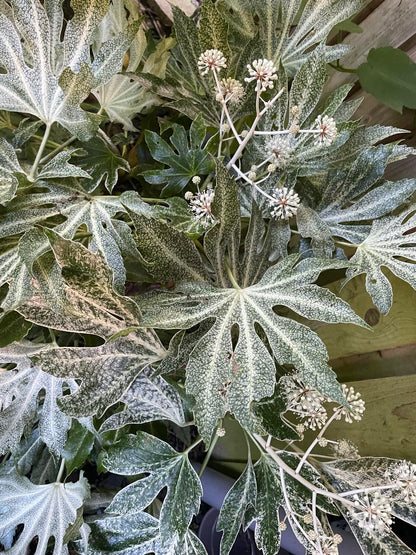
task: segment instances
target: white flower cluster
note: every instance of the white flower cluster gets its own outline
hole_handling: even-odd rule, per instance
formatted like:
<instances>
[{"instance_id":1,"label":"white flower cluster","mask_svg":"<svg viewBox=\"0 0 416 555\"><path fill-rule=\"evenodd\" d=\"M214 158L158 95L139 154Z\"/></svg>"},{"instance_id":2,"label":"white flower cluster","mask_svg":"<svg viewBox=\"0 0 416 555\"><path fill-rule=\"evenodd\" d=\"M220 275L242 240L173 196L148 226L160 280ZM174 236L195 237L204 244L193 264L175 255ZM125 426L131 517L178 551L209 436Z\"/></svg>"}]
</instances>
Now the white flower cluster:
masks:
<instances>
[{"instance_id":1,"label":"white flower cluster","mask_svg":"<svg viewBox=\"0 0 416 555\"><path fill-rule=\"evenodd\" d=\"M276 219L286 220L295 215L300 204L300 199L298 195L292 188L283 187L281 188L276 188L272 194L273 200L268 201L271 209L271 216Z\"/></svg>"},{"instance_id":2,"label":"white flower cluster","mask_svg":"<svg viewBox=\"0 0 416 555\"><path fill-rule=\"evenodd\" d=\"M320 549L312 549L312 555L339 555L338 545L342 542L342 538L339 534L335 534L333 537L327 536L320 536Z\"/></svg>"},{"instance_id":3,"label":"white flower cluster","mask_svg":"<svg viewBox=\"0 0 416 555\"><path fill-rule=\"evenodd\" d=\"M351 423L355 420L358 421L362 419L362 416L365 410L365 403L361 396L360 392L355 392L354 387L349 387L342 383L342 392L350 406L349 408L341 406L333 409L337 412L337 419L340 420L342 416L345 418L346 422Z\"/></svg>"},{"instance_id":4,"label":"white flower cluster","mask_svg":"<svg viewBox=\"0 0 416 555\"><path fill-rule=\"evenodd\" d=\"M389 469L385 475L386 479L396 484L399 491L392 491L394 497L398 496L406 502L416 504L416 465L408 461L401 461L401 462Z\"/></svg>"},{"instance_id":5,"label":"white flower cluster","mask_svg":"<svg viewBox=\"0 0 416 555\"><path fill-rule=\"evenodd\" d=\"M350 516L357 521L358 526L365 532L372 532L385 533L392 524L391 510L392 510L391 506L387 498L378 491L371 495L367 493L359 494L355 494L353 497L354 505L357 510L350 511Z\"/></svg>"},{"instance_id":6,"label":"white flower cluster","mask_svg":"<svg viewBox=\"0 0 416 555\"><path fill-rule=\"evenodd\" d=\"M293 150L292 142L290 137L277 136L270 139L265 144L267 153L269 157L273 157L274 163L278 168L283 168L287 165L290 160Z\"/></svg>"},{"instance_id":7,"label":"white flower cluster","mask_svg":"<svg viewBox=\"0 0 416 555\"><path fill-rule=\"evenodd\" d=\"M224 100L233 104L238 104L242 99L245 93L244 88L241 82L235 79L231 78L227 78L220 81L220 89Z\"/></svg>"},{"instance_id":8,"label":"white flower cluster","mask_svg":"<svg viewBox=\"0 0 416 555\"><path fill-rule=\"evenodd\" d=\"M342 459L356 459L360 457L357 446L352 442L348 439L342 438L335 443L331 444L333 450L336 457Z\"/></svg>"},{"instance_id":9,"label":"white flower cluster","mask_svg":"<svg viewBox=\"0 0 416 555\"><path fill-rule=\"evenodd\" d=\"M218 70L222 69L227 67L226 63L227 59L226 59L221 51L216 49L207 50L200 55L198 61L198 68L201 74L202 75L206 75L209 71Z\"/></svg>"},{"instance_id":10,"label":"white flower cluster","mask_svg":"<svg viewBox=\"0 0 416 555\"><path fill-rule=\"evenodd\" d=\"M256 90L259 91L264 91L268 89L273 89L274 85L274 81L277 80L277 70L274 65L273 61L264 59L253 60L252 64L248 64L247 67L250 77L245 78L245 82L257 81Z\"/></svg>"},{"instance_id":11,"label":"white flower cluster","mask_svg":"<svg viewBox=\"0 0 416 555\"><path fill-rule=\"evenodd\" d=\"M214 199L215 193L213 189L208 189L203 192L199 192L195 195L189 191L185 193L185 199L189 202L190 208L195 215L196 219L201 222L204 227L208 227L216 221L211 211L211 206Z\"/></svg>"},{"instance_id":12,"label":"white flower cluster","mask_svg":"<svg viewBox=\"0 0 416 555\"><path fill-rule=\"evenodd\" d=\"M304 384L298 377L294 375L285 380L286 388L285 392L288 403L288 409L297 415L298 418L303 420L302 424L312 430L321 429L327 420L327 413L323 405L327 399L318 391Z\"/></svg>"},{"instance_id":13,"label":"white flower cluster","mask_svg":"<svg viewBox=\"0 0 416 555\"><path fill-rule=\"evenodd\" d=\"M315 121L316 128L319 132L315 141L315 145L320 146L330 146L337 136L338 131L337 130L336 123L334 119L325 115L326 116L319 115Z\"/></svg>"}]
</instances>

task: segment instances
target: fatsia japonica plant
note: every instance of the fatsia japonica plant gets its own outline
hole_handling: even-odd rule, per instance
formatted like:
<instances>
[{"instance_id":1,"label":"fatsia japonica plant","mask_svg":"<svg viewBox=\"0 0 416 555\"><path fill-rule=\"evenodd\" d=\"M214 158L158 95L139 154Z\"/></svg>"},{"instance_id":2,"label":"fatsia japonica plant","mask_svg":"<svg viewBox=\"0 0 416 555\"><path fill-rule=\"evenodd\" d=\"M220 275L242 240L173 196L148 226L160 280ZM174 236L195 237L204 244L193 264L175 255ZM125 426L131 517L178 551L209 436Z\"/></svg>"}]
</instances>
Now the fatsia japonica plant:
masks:
<instances>
[{"instance_id":1,"label":"fatsia japonica plant","mask_svg":"<svg viewBox=\"0 0 416 555\"><path fill-rule=\"evenodd\" d=\"M342 538L333 532L328 515L343 515L366 555L414 553L391 531L394 517L416 525L416 465L410 461L361 456L349 439L328 440L325 432L335 420L360 421L366 404L352 386L338 383L323 342L310 323L368 325L327 286L332 276L350 281L362 274L375 306L384 314L392 307L391 272L416 289L416 207L412 202L416 179L389 181L383 177L387 165L414 153L392 137L403 131L392 127L364 127L353 117L360 101L348 100L349 85L324 95L328 63L343 56L346 46L326 44L332 28L361 9L362 0L204 0L192 19L175 7L172 36L158 39L143 19L140 3L133 0L0 0L0 455L0 544L4 553L173 554L207 554L191 523L200 510L203 474L217 443L227 442L227 421L241 428L247 443L247 465L226 496L218 519L222 555L229 553L240 529L255 523L255 542L265 555L278 554L281 534L289 524L307 554L336 555Z\"/></svg>"}]
</instances>

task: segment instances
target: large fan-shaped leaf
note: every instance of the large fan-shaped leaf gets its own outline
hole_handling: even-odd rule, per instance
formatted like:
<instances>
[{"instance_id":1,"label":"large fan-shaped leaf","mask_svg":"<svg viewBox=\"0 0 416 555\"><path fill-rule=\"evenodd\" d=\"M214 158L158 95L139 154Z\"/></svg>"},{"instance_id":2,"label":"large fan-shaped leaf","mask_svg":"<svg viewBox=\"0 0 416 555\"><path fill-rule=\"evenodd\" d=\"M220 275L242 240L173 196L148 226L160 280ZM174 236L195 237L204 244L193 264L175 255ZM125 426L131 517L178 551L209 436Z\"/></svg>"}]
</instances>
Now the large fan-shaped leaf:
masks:
<instances>
[{"instance_id":1,"label":"large fan-shaped leaf","mask_svg":"<svg viewBox=\"0 0 416 555\"><path fill-rule=\"evenodd\" d=\"M19 476L13 469L8 472L4 468L0 476L0 512L2 516L0 523L0 540L18 526L24 524L23 529L15 544L6 552L10 555L20 555L27 552L33 539L37 536L37 542L34 553L38 555L42 555L48 551L48 541L54 537L53 555L64 555L69 553L65 542L65 534L68 529L77 519L77 511L82 505L89 492L88 482L82 476L79 481L72 483L53 483L45 485L35 485L26 478Z\"/></svg>"},{"instance_id":2,"label":"large fan-shaped leaf","mask_svg":"<svg viewBox=\"0 0 416 555\"><path fill-rule=\"evenodd\" d=\"M92 0L86 3L76 0L72 2L73 16L67 24L62 43L61 36L63 23L62 2L58 0L52 0L44 6L37 0L12 0L12 5L15 17L11 20L7 16L7 12L0 15L0 65L7 71L0 76L0 109L32 114L49 126L55 122L59 123L73 134L81 138L87 138L93 135L97 127L97 118L81 109L79 105L87 97L94 85L104 84L121 68L124 53L135 36L140 22L135 22L123 32L103 45L91 64L90 51L94 31L108 9L109 4L108 0Z\"/></svg>"},{"instance_id":3,"label":"large fan-shaped leaf","mask_svg":"<svg viewBox=\"0 0 416 555\"><path fill-rule=\"evenodd\" d=\"M386 313L390 310L393 298L393 292L389 280L382 270L383 267L387 268L397 276L407 282L416 290L416 252L414 230L416 226L416 215L408 216L415 211L414 207L397 216L389 216L375 221L366 237L359 245L356 252L350 261L356 265L347 270L347 281L360 274L366 274L366 287L374 302L381 312Z\"/></svg>"},{"instance_id":4,"label":"large fan-shaped leaf","mask_svg":"<svg viewBox=\"0 0 416 555\"><path fill-rule=\"evenodd\" d=\"M43 370L56 376L78 378L82 380L79 390L73 395L64 397L59 404L71 415L83 416L101 412L108 406L118 401L135 378L148 364L160 360L165 356L165 352L155 333L151 330L138 329L140 321L140 311L134 301L115 292L112 285L112 273L101 257L92 253L80 244L66 240L55 233L48 231L49 239L58 264L68 285L65 291L69 304L68 312L60 313L49 307L39 298L35 297L19 310L28 320L57 329L68 331L89 333L113 340L98 347L75 347L55 348L37 353L31 357Z\"/></svg>"},{"instance_id":5,"label":"large fan-shaped leaf","mask_svg":"<svg viewBox=\"0 0 416 555\"><path fill-rule=\"evenodd\" d=\"M46 345L33 345L28 342L14 344L0 350L0 364L15 364L16 368L0 373L1 412L0 425L0 454L10 450L15 452L27 425L32 422L37 414L39 414L39 421L40 437L54 454L59 455L62 451L70 424L70 419L60 411L57 405L57 399L62 396L63 390L69 388L73 393L78 387L73 380L56 378L34 366L28 357L39 350L48 349ZM38 413L39 397L42 391L44 392L42 405Z\"/></svg>"},{"instance_id":6,"label":"large fan-shaped leaf","mask_svg":"<svg viewBox=\"0 0 416 555\"><path fill-rule=\"evenodd\" d=\"M198 512L202 490L201 484L197 475L189 462L187 453L178 453L164 442L143 432L139 432L136 436L129 435L108 449L104 454L102 460L103 466L109 470L118 474L131 476L143 473L149 473L146 477L131 484L118 493L111 504L106 510L107 513L130 515L141 511L146 508L163 488L167 486L167 493L164 500L160 516L160 536L163 543L169 543L177 539L181 540L185 536L193 516Z\"/></svg>"},{"instance_id":7,"label":"large fan-shaped leaf","mask_svg":"<svg viewBox=\"0 0 416 555\"><path fill-rule=\"evenodd\" d=\"M341 266L337 263L323 262L315 259L305 260L296 265L297 255L292 255L267 270L260 282L247 288L240 287L219 289L205 283L192 283L181 285L174 293L156 293L143 303L144 316L142 324L165 329L185 329L211 318L216 321L193 349L187 368L187 389L197 400L195 411L199 427L205 439L209 440L212 429L227 410L231 410L245 427L253 428L253 419L250 408L251 402L272 395L275 387L275 368L273 359L261 338L260 327L266 335L274 356L280 364L294 364L306 382L338 401L343 402L334 374L326 363L327 355L325 347L316 334L304 325L278 315L272 308L283 304L307 318L329 322L351 322L362 325L362 320L354 314L347 304L328 291L311 284L323 270ZM238 326L238 340L234 349L232 341L231 331L234 325Z\"/></svg>"}]
</instances>

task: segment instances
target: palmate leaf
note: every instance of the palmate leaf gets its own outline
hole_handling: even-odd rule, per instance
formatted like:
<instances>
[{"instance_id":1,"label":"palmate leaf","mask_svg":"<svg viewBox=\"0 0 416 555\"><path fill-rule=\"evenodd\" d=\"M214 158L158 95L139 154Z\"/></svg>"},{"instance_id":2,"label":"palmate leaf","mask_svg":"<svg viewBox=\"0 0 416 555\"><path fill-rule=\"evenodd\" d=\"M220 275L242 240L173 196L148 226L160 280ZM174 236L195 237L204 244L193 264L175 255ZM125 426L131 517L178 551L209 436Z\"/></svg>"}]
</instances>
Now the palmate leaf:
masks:
<instances>
[{"instance_id":1,"label":"palmate leaf","mask_svg":"<svg viewBox=\"0 0 416 555\"><path fill-rule=\"evenodd\" d=\"M36 536L37 540L34 555L42 555L48 551L48 541L54 537L53 555L63 555L68 554L65 537L67 530L77 521L77 511L82 505L84 500L89 494L89 488L87 480L81 476L78 482L58 483L53 483L45 485L35 485L25 477L19 476L14 469L3 468L0 477L0 512L2 516L0 524L0 540L20 525L24 525L23 529L16 542L6 553L10 555L20 555L27 552L32 541Z\"/></svg>"},{"instance_id":2,"label":"palmate leaf","mask_svg":"<svg viewBox=\"0 0 416 555\"><path fill-rule=\"evenodd\" d=\"M397 466L402 461L381 457L364 457L356 460L340 460L323 464L323 470L336 490L340 492L357 489L377 487L381 484L387 484L389 480L388 475L393 482L397 477ZM364 530L359 527L353 517L353 511L344 511L340 508L343 514L361 547L365 555L389 555L393 553L400 555L409 555L415 552L407 546L390 530L383 533ZM416 526L415 516L416 504L405 501L399 488L398 490L386 490L392 509L393 515Z\"/></svg>"},{"instance_id":3,"label":"palmate leaf","mask_svg":"<svg viewBox=\"0 0 416 555\"><path fill-rule=\"evenodd\" d=\"M98 118L82 110L79 105L88 95L93 87L105 83L121 68L124 53L135 36L140 22L135 22L115 39L111 39L100 48L91 64L90 47L95 29L104 16L109 6L108 0L93 0L87 4L79 0L72 1L73 18L67 23L62 43L61 36L63 22L62 3L58 0L50 0L45 7L37 0L12 0L13 20L8 18L8 9L0 17L0 64L6 71L0 78L0 88L1 94L0 109L33 114L49 127L56 121L77 137L86 139L94 135L98 125ZM21 38L25 43L22 49Z\"/></svg>"},{"instance_id":4,"label":"palmate leaf","mask_svg":"<svg viewBox=\"0 0 416 555\"><path fill-rule=\"evenodd\" d=\"M375 304L382 313L388 313L391 307L393 299L392 287L387 276L383 273L382 268L387 268L394 274L408 283L416 290L416 252L414 231L416 226L415 206L396 216L389 216L373 222L371 229L363 241L359 245L351 261L355 266L347 269L347 281L360 274L366 274L366 287Z\"/></svg>"},{"instance_id":5,"label":"palmate leaf","mask_svg":"<svg viewBox=\"0 0 416 555\"><path fill-rule=\"evenodd\" d=\"M85 416L103 412L107 407L118 401L139 373L149 364L165 357L165 351L153 330L137 329L140 322L140 311L134 301L115 292L112 285L112 273L100 255L95 255L79 244L64 239L49 230L48 235L55 256L67 285L65 292L70 308L65 313L60 313L49 307L39 297L35 297L18 309L28 320L59 330L97 335L110 341L98 347L62 347L36 353L30 358L45 371L57 377L68 377L81 379L81 385L77 392L60 400L59 404L65 412L73 416Z\"/></svg>"},{"instance_id":6,"label":"palmate leaf","mask_svg":"<svg viewBox=\"0 0 416 555\"><path fill-rule=\"evenodd\" d=\"M4 138L0 137L0 204L4 204L13 198L18 186L18 180L15 174L24 174L25 172L21 167L16 155L15 150L11 144L7 142Z\"/></svg>"},{"instance_id":7,"label":"palmate leaf","mask_svg":"<svg viewBox=\"0 0 416 555\"><path fill-rule=\"evenodd\" d=\"M113 219L119 213L126 212L123 203L123 196L94 196L87 193L83 187L74 183L57 185L51 182L43 181L41 185L46 189L39 193L19 195L8 204L7 212L0 220L0 239L30 230L35 224L41 224L49 218L60 215L65 217L65 221L54 228L57 233L71 240L81 226L85 225L91 236L88 247L94 252L100 251L114 271L114 282L117 289L123 290L126 274L122 256L128 251L131 258L138 260L139 254L133 242L129 228L125 222ZM15 283L30 280L30 276L19 257L24 253L10 250L8 254L0 255L0 259L4 256L4 265L9 267L8 271L3 271L0 280ZM35 246L39 257L49 248L46 239ZM29 249L33 253L34 245Z\"/></svg>"},{"instance_id":8,"label":"palmate leaf","mask_svg":"<svg viewBox=\"0 0 416 555\"><path fill-rule=\"evenodd\" d=\"M0 421L0 454L9 451L16 452L21 438L28 424L32 423L38 414L39 422L40 438L55 455L60 455L64 446L67 432L70 426L70 419L62 413L57 404L57 399L63 395L64 390L68 389L72 392L76 391L78 385L71 379L59 379L48 374L32 364L28 357L41 350L50 348L46 345L33 345L27 341L0 349L0 364L15 364L16 368L0 373L1 414ZM38 411L39 398L42 391L44 392L42 406Z\"/></svg>"},{"instance_id":9,"label":"palmate leaf","mask_svg":"<svg viewBox=\"0 0 416 555\"><path fill-rule=\"evenodd\" d=\"M200 480L189 462L187 453L178 453L166 443L159 439L140 431L136 436L131 435L123 437L120 441L113 445L103 454L101 462L107 470L122 475L131 476L144 473L149 475L134 482L118 493L105 513L130 516L139 513L149 505L163 488L167 487L167 492L160 514L160 527L159 532L162 545L181 541L186 534L193 516L198 512L202 490Z\"/></svg>"},{"instance_id":10,"label":"palmate leaf","mask_svg":"<svg viewBox=\"0 0 416 555\"><path fill-rule=\"evenodd\" d=\"M254 517L254 509L256 505L257 487L253 466L250 458L244 471L229 490L224 500L218 519L217 530L223 532L221 540L220 555L226 555L230 552L241 526L245 532Z\"/></svg>"},{"instance_id":11,"label":"palmate leaf","mask_svg":"<svg viewBox=\"0 0 416 555\"><path fill-rule=\"evenodd\" d=\"M150 367L143 370L120 400L126 405L125 410L114 414L104 421L100 428L100 432L111 430L118 429L128 424L141 424L147 422L158 420L168 420L173 422L180 426L186 425L186 417L184 403L179 391L160 376L154 374L154 370Z\"/></svg>"},{"instance_id":12,"label":"palmate leaf","mask_svg":"<svg viewBox=\"0 0 416 555\"><path fill-rule=\"evenodd\" d=\"M339 402L344 402L333 372L326 363L327 357L325 346L314 332L293 320L278 315L272 308L283 305L308 318L329 322L349 322L362 325L362 320L342 301L327 290L312 284L325 269L343 267L342 263L312 259L304 260L297 264L297 255L291 255L267 270L263 277L257 284L244 288L239 287L219 289L207 283L186 283L179 286L175 292L156 293L140 304L144 312L142 325L165 329L187 329L208 319L216 319L209 330L199 341L192 352L186 369L187 377L186 383L187 391L196 397L195 415L201 433L207 442L216 423L229 410L235 415L243 426L249 429L257 427L250 408L252 401L272 396L275 385L275 367L273 358L258 334L259 326L265 334L274 356L280 364L293 364L306 382ZM234 325L238 326L238 339L234 348L231 332Z\"/></svg>"},{"instance_id":13,"label":"palmate leaf","mask_svg":"<svg viewBox=\"0 0 416 555\"><path fill-rule=\"evenodd\" d=\"M208 175L214 168L214 162L209 158L209 153L204 150L202 145L206 135L206 131L201 115L194 120L190 128L190 141L188 142L187 133L184 127L177 124L172 124L173 130L170 140L177 152L161 137L152 131L145 131L146 142L153 158L170 167L162 170L150 170L143 172L144 179L152 184L166 184L162 191L162 196L166 197L176 195L189 183L193 176Z\"/></svg>"},{"instance_id":14,"label":"palmate leaf","mask_svg":"<svg viewBox=\"0 0 416 555\"><path fill-rule=\"evenodd\" d=\"M130 168L129 163L119 155L109 149L101 138L96 137L83 144L86 154L80 162L80 166L86 171L88 179L83 182L85 187L90 193L103 181L107 190L111 193L118 181L118 174L120 170L129 172Z\"/></svg>"},{"instance_id":15,"label":"palmate leaf","mask_svg":"<svg viewBox=\"0 0 416 555\"><path fill-rule=\"evenodd\" d=\"M368 233L370 228L367 222L379 217L384 216L402 204L416 189L416 179L405 179L395 182L386 181L382 179L384 172L394 153L394 146L388 145L380 145L363 151L353 163L348 171L333 170L329 172L318 186L322 193L321 199L315 210L319 216L317 226L322 226L331 234L353 242L361 242ZM307 220L314 217L313 213L305 214L300 214L300 225L307 225ZM325 233L320 241L319 236L315 233L315 240L317 248L322 248L322 244L326 242Z\"/></svg>"},{"instance_id":16,"label":"palmate leaf","mask_svg":"<svg viewBox=\"0 0 416 555\"><path fill-rule=\"evenodd\" d=\"M130 515L110 516L89 523L91 530L87 555L105 555L111 553L117 555L147 555L152 552L161 555L208 555L202 543L194 533L189 530L179 542L172 537L171 543L162 542L159 533L159 521L148 513L138 511Z\"/></svg>"}]
</instances>

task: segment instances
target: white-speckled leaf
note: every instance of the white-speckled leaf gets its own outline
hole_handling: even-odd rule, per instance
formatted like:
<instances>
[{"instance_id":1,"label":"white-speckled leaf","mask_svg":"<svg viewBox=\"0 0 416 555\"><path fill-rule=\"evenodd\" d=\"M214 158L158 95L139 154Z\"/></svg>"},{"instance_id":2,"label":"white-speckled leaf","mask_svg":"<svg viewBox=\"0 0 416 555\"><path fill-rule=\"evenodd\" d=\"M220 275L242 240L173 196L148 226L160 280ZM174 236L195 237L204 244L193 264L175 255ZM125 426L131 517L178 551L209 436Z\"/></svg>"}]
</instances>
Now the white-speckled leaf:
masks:
<instances>
[{"instance_id":1,"label":"white-speckled leaf","mask_svg":"<svg viewBox=\"0 0 416 555\"><path fill-rule=\"evenodd\" d=\"M217 531L224 531L221 539L220 552L221 555L228 555L234 543L238 533L241 527L246 530L254 518L257 494L257 487L255 473L250 458L244 471L230 489L227 494L223 502L217 524Z\"/></svg>"},{"instance_id":2,"label":"white-speckled leaf","mask_svg":"<svg viewBox=\"0 0 416 555\"><path fill-rule=\"evenodd\" d=\"M15 150L11 144L7 142L4 138L0 137L0 204L4 204L13 198L18 186L18 181L14 173L24 173L17 158Z\"/></svg>"},{"instance_id":3,"label":"white-speckled leaf","mask_svg":"<svg viewBox=\"0 0 416 555\"><path fill-rule=\"evenodd\" d=\"M255 465L254 468L257 486L257 494L255 508L256 511L255 516L256 523L255 532L256 545L263 551L264 555L274 555L278 553L280 545L280 531L278 525L278 519L279 507L284 504L284 500L281 488L278 465L268 456L262 455Z\"/></svg>"},{"instance_id":4,"label":"white-speckled leaf","mask_svg":"<svg viewBox=\"0 0 416 555\"><path fill-rule=\"evenodd\" d=\"M12 547L6 551L8 555L21 555L29 550L29 546L34 538L37 537L36 546L33 551L34 555L42 555L48 552L48 542L53 536L54 540L52 555L68 555L68 549L64 538L67 530L77 520L77 511L83 504L84 499L89 495L89 488L87 480L81 476L78 482L54 483L43 485L35 485L28 478L19 476L13 468L8 471L5 467L0 474L0 512L2 516L0 524L0 541L8 533L20 525L24 525L22 532Z\"/></svg>"},{"instance_id":5,"label":"white-speckled leaf","mask_svg":"<svg viewBox=\"0 0 416 555\"><path fill-rule=\"evenodd\" d=\"M110 506L106 509L106 513L130 515L141 511L146 508L163 488L167 487L167 493L160 514L160 536L163 544L185 536L194 514L198 513L202 489L200 480L189 462L187 454L177 452L166 443L159 439L139 431L136 436L131 435L123 437L119 442L111 446L103 455L102 462L103 466L110 471L118 474L130 476L145 473L149 475L132 483L117 494Z\"/></svg>"},{"instance_id":6,"label":"white-speckled leaf","mask_svg":"<svg viewBox=\"0 0 416 555\"><path fill-rule=\"evenodd\" d=\"M78 149L73 149L71 150L67 150L58 154L39 171L37 178L38 180L74 177L90 178L89 174L78 166L68 163L72 155Z\"/></svg>"},{"instance_id":7,"label":"white-speckled leaf","mask_svg":"<svg viewBox=\"0 0 416 555\"><path fill-rule=\"evenodd\" d=\"M62 451L70 424L70 419L60 411L57 405L57 398L62 396L63 390L70 389L73 393L78 387L73 380L56 378L36 367L32 364L29 358L32 354L41 350L48 349L47 345L33 345L27 341L18 344L14 343L0 350L0 364L16 364L15 368L0 373L0 454L9 451L16 452L21 438L26 428L38 414L39 420L40 439L45 442L50 450L55 454L59 456ZM44 392L42 404L39 398L42 390Z\"/></svg>"},{"instance_id":8,"label":"white-speckled leaf","mask_svg":"<svg viewBox=\"0 0 416 555\"><path fill-rule=\"evenodd\" d=\"M375 304L382 313L388 313L391 307L393 299L392 287L382 268L387 268L398 277L408 283L416 290L416 252L414 230L416 226L416 215L408 216L416 211L414 207L397 216L388 216L374 222L367 236L358 247L350 262L356 266L347 269L347 281L360 274L366 274L366 287Z\"/></svg>"},{"instance_id":9,"label":"white-speckled leaf","mask_svg":"<svg viewBox=\"0 0 416 555\"><path fill-rule=\"evenodd\" d=\"M385 473L392 473L393 479L395 475L394 467L402 461L386 458L365 457L355 460L340 460L324 464L323 469L331 483L338 492L377 486L389 484ZM413 550L406 546L391 530L384 533L367 531L360 528L350 512L340 506L342 512L365 555L407 555L414 554ZM398 489L397 492L386 490L391 505L393 515L414 525L416 524L416 504L405 502Z\"/></svg>"},{"instance_id":10,"label":"white-speckled leaf","mask_svg":"<svg viewBox=\"0 0 416 555\"><path fill-rule=\"evenodd\" d=\"M128 424L141 424L147 422L158 420L168 420L173 422L180 426L184 426L186 422L184 405L181 396L177 390L164 379L160 376L154 374L154 370L150 367L143 370L120 400L127 406L123 411L114 414L104 421L100 428L100 432L111 430L118 429Z\"/></svg>"},{"instance_id":11,"label":"white-speckled leaf","mask_svg":"<svg viewBox=\"0 0 416 555\"><path fill-rule=\"evenodd\" d=\"M206 283L190 283L179 286L175 293L156 293L141 304L144 313L142 325L165 329L187 329L209 318L215 319L214 324L199 341L192 352L186 370L187 375L186 388L196 399L195 415L201 433L207 442L216 423L228 410L234 413L243 426L251 429L258 427L250 409L251 402L273 395L275 385L275 368L274 361L255 328L256 323L263 329L275 357L280 364L294 364L306 382L339 402L344 402L334 374L327 364L326 348L317 335L307 327L293 320L280 316L273 311L273 307L284 305L307 318L329 322L348 322L363 325L362 320L352 311L348 305L327 290L312 284L323 270L342 267L346 264L315 259L304 260L296 266L297 256L293 254L267 270L260 282L247 288L232 288L218 289ZM238 340L233 350L231 330L236 323L238 327Z\"/></svg>"}]
</instances>

